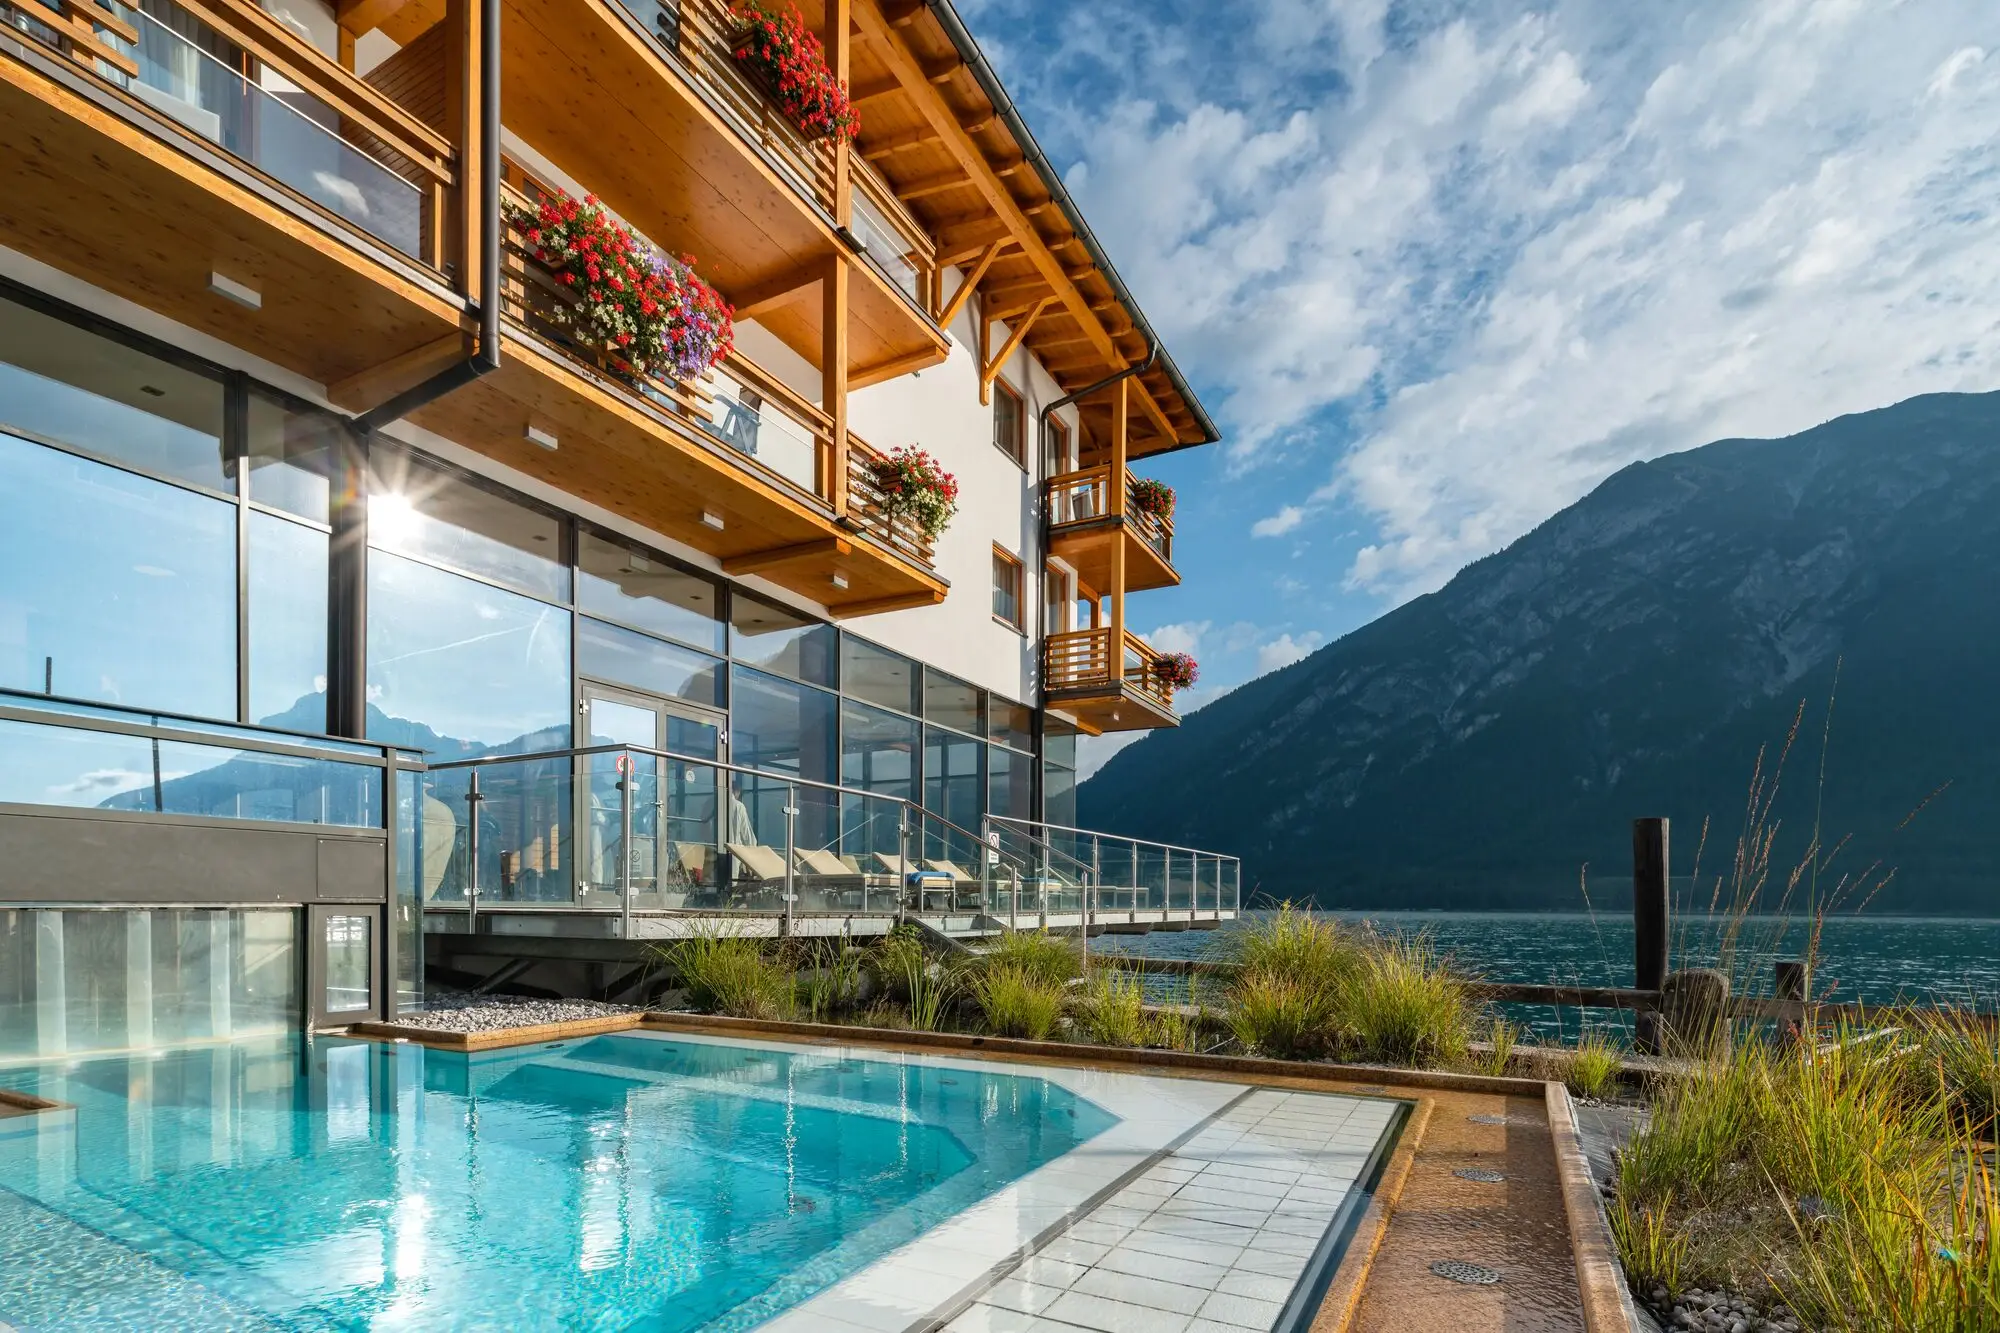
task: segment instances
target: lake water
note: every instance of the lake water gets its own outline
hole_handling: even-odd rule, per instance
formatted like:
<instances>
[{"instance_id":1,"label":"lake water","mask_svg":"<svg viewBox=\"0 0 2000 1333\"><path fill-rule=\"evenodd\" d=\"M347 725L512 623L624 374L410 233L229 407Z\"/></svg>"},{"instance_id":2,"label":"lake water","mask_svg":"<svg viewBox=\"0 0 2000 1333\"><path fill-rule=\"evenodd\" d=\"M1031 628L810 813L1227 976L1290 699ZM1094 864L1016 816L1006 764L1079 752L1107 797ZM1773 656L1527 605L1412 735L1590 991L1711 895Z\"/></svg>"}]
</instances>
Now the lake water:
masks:
<instances>
[{"instance_id":1,"label":"lake water","mask_svg":"<svg viewBox=\"0 0 2000 1333\"><path fill-rule=\"evenodd\" d=\"M2000 1007L2000 920L1845 916L1825 921L1814 979L1814 994L1836 1000L1882 1003L1904 998L1978 1004L1982 1008ZM1471 975L1500 982L1610 986L1633 986L1633 925L1629 915L1562 913L1330 912L1347 923L1371 922L1386 933L1423 934ZM1772 961L1804 956L1807 932L1804 921L1754 918L1739 925L1726 964L1736 990L1768 993L1772 988ZM1091 941L1091 949L1178 958L1227 957L1229 926L1217 931L1104 937ZM1674 967L1715 966L1722 962L1730 927L1718 918L1682 917L1673 924ZM1519 1015L1541 1035L1575 1034L1582 1020L1579 1011L1521 1007ZM1590 1022L1619 1024L1617 1015L1590 1010Z\"/></svg>"}]
</instances>

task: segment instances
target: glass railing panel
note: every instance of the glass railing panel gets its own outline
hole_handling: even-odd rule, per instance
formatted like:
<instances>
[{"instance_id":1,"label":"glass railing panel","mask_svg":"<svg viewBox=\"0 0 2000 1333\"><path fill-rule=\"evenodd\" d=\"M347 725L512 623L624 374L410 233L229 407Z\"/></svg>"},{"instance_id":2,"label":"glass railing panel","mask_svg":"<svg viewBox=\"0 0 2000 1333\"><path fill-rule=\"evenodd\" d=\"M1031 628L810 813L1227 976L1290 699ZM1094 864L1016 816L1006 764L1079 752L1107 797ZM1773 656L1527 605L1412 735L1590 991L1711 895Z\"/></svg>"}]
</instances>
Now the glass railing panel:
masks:
<instances>
[{"instance_id":1,"label":"glass railing panel","mask_svg":"<svg viewBox=\"0 0 2000 1333\"><path fill-rule=\"evenodd\" d=\"M422 255L422 200L418 188L342 137L330 125L256 84L141 10L126 10L140 35L134 57L140 72L128 85L136 98L414 259ZM301 105L316 109L320 104L300 94Z\"/></svg>"},{"instance_id":2,"label":"glass railing panel","mask_svg":"<svg viewBox=\"0 0 2000 1333\"><path fill-rule=\"evenodd\" d=\"M1144 909L1159 910L1169 905L1167 858L1163 848L1152 845L1134 845L1134 859L1138 865L1136 886L1140 891L1139 905Z\"/></svg>"},{"instance_id":3,"label":"glass railing panel","mask_svg":"<svg viewBox=\"0 0 2000 1333\"><path fill-rule=\"evenodd\" d=\"M594 886L588 873L580 872L573 854L575 780L570 759L560 758L508 761L467 768L435 769L425 774L422 810L415 835L421 866L420 890L425 903L463 905L475 883L479 905L606 905L592 900ZM471 777L478 773L477 801Z\"/></svg>"},{"instance_id":4,"label":"glass railing panel","mask_svg":"<svg viewBox=\"0 0 2000 1333\"><path fill-rule=\"evenodd\" d=\"M149 738L22 721L0 720L0 803L378 829L383 827L383 770L370 765Z\"/></svg>"},{"instance_id":5,"label":"glass railing panel","mask_svg":"<svg viewBox=\"0 0 2000 1333\"><path fill-rule=\"evenodd\" d=\"M901 804L891 799L814 788L800 788L794 850L796 894L795 911L810 913L892 912L901 897L902 878L895 870L901 847Z\"/></svg>"},{"instance_id":6,"label":"glass railing panel","mask_svg":"<svg viewBox=\"0 0 2000 1333\"><path fill-rule=\"evenodd\" d=\"M809 494L818 493L818 441L812 429L788 416L780 406L730 373L726 367L717 367L706 386L713 396L702 428L719 441L793 483Z\"/></svg>"},{"instance_id":7,"label":"glass railing panel","mask_svg":"<svg viewBox=\"0 0 2000 1333\"><path fill-rule=\"evenodd\" d=\"M851 229L865 246L868 258L914 302L921 303L921 271L907 243L893 225L864 193L858 190L852 194Z\"/></svg>"}]
</instances>

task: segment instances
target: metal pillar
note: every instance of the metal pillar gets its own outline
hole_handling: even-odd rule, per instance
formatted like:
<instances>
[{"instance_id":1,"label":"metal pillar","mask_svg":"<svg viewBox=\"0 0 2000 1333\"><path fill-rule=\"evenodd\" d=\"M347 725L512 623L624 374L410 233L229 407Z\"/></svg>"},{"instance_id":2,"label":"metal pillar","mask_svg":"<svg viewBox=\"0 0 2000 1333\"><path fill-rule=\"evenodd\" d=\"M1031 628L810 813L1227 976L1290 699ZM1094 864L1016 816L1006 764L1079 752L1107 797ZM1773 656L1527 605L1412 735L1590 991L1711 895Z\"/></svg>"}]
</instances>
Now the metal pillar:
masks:
<instances>
[{"instance_id":1,"label":"metal pillar","mask_svg":"<svg viewBox=\"0 0 2000 1333\"><path fill-rule=\"evenodd\" d=\"M632 906L633 812L632 788L636 762L629 751L618 755L621 828L619 880L621 908L620 925L620 940L631 939Z\"/></svg>"},{"instance_id":2,"label":"metal pillar","mask_svg":"<svg viewBox=\"0 0 2000 1333\"><path fill-rule=\"evenodd\" d=\"M476 768L469 771L469 785L466 797L468 807L466 892L467 912L467 934L476 934L479 889L480 835L479 807L484 798L481 792L480 771Z\"/></svg>"},{"instance_id":3,"label":"metal pillar","mask_svg":"<svg viewBox=\"0 0 2000 1333\"><path fill-rule=\"evenodd\" d=\"M785 810L785 865L783 914L781 924L781 935L788 938L793 934L795 926L794 917L796 890L795 843L797 817L799 812L797 788L788 784Z\"/></svg>"}]
</instances>

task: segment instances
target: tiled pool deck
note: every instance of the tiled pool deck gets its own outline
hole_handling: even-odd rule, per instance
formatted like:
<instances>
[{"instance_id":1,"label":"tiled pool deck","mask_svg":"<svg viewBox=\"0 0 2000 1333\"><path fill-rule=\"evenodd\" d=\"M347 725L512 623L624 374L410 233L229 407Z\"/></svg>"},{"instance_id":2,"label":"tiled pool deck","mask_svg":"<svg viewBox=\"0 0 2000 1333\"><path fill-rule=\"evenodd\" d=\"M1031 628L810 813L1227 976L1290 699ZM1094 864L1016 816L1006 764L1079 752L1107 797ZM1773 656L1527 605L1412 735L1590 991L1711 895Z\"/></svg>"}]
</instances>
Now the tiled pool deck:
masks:
<instances>
[{"instance_id":1,"label":"tiled pool deck","mask_svg":"<svg viewBox=\"0 0 2000 1333\"><path fill-rule=\"evenodd\" d=\"M1014 1066L1041 1075L1119 1116L1120 1124L764 1326L771 1333L898 1333L936 1327L959 1333L1078 1333L1237 1333L1274 1330L1296 1291L1310 1316L1309 1268L1332 1256L1332 1232L1399 1113L1396 1101L1066 1067ZM929 1063L965 1064L947 1057L928 1056Z\"/></svg>"}]
</instances>

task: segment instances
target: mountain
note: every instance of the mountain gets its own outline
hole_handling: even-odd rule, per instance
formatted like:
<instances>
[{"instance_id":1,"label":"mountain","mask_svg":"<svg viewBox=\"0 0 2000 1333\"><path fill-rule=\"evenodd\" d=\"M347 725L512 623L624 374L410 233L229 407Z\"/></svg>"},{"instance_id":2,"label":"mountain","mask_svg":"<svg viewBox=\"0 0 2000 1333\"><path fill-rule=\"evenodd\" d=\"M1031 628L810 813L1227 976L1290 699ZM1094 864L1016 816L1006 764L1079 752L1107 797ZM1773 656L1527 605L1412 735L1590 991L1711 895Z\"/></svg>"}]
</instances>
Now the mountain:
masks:
<instances>
[{"instance_id":1,"label":"mountain","mask_svg":"<svg viewBox=\"0 0 2000 1333\"><path fill-rule=\"evenodd\" d=\"M1463 569L1444 589L1412 601L1284 670L1251 682L1116 755L1078 794L1083 825L1243 855L1246 888L1337 907L1577 907L1582 866L1616 905L1630 873L1630 819L1659 814L1673 819L1675 875L1690 872L1704 821L1711 821L1700 869L1705 879L1726 868L1744 827L1749 782L1762 746L1772 767L1802 703L1808 711L1780 783L1776 864L1781 875L1802 857L1818 804L1828 844L1844 839L1835 870L1894 869L1870 910L2000 913L2000 393L1925 396L1776 440L1727 440L1624 469L1506 549Z\"/></svg>"}]
</instances>

